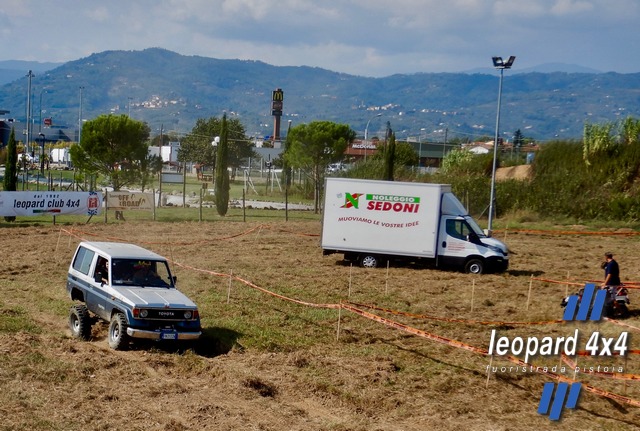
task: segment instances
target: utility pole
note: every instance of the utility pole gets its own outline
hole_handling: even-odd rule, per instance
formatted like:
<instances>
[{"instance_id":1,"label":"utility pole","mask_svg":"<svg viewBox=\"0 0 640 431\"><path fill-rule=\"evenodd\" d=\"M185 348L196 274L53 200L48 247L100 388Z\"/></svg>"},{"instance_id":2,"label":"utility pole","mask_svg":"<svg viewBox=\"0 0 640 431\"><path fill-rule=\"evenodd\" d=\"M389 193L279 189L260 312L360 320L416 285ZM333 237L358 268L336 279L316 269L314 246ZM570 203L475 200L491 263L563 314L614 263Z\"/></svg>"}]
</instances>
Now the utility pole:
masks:
<instances>
[{"instance_id":1,"label":"utility pole","mask_svg":"<svg viewBox=\"0 0 640 431\"><path fill-rule=\"evenodd\" d=\"M31 115L32 111L31 104L32 80L34 75L32 71L33 70L29 70L27 75L28 79L27 109L26 115L27 119L26 144L25 150L28 154L31 148L31 155L33 158L33 150L31 147L31 130L32 122Z\"/></svg>"},{"instance_id":2,"label":"utility pole","mask_svg":"<svg viewBox=\"0 0 640 431\"><path fill-rule=\"evenodd\" d=\"M82 142L81 141L82 118L83 98L83 91L84 87L80 85L79 90L79 107L78 128L78 143Z\"/></svg>"}]
</instances>

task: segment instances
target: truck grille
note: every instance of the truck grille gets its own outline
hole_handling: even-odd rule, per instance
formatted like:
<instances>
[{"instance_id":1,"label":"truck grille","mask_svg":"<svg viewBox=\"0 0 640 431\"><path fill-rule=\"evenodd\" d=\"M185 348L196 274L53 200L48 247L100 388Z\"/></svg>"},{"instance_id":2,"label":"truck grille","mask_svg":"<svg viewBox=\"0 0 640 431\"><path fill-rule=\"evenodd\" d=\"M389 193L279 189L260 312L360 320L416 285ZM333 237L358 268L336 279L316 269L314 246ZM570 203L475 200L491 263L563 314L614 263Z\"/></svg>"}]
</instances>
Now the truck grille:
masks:
<instances>
[{"instance_id":1,"label":"truck grille","mask_svg":"<svg viewBox=\"0 0 640 431\"><path fill-rule=\"evenodd\" d=\"M194 313L192 310L186 310L164 309L147 309L148 315L143 319L160 320L192 320ZM191 311L191 319L185 319L184 315L186 311Z\"/></svg>"}]
</instances>

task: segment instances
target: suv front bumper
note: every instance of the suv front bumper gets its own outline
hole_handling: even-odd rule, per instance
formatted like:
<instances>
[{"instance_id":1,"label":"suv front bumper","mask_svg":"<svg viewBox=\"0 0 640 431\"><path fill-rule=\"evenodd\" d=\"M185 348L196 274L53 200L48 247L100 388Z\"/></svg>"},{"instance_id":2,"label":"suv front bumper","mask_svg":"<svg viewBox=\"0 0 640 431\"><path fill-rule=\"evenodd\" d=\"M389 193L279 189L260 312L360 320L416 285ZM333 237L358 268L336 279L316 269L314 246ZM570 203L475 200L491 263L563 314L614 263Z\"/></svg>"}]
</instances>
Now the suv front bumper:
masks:
<instances>
[{"instance_id":1,"label":"suv front bumper","mask_svg":"<svg viewBox=\"0 0 640 431\"><path fill-rule=\"evenodd\" d=\"M127 333L130 337L135 338L157 340L195 340L201 337L201 331L193 332L164 331L159 330L155 331L145 330L128 327L127 329Z\"/></svg>"}]
</instances>

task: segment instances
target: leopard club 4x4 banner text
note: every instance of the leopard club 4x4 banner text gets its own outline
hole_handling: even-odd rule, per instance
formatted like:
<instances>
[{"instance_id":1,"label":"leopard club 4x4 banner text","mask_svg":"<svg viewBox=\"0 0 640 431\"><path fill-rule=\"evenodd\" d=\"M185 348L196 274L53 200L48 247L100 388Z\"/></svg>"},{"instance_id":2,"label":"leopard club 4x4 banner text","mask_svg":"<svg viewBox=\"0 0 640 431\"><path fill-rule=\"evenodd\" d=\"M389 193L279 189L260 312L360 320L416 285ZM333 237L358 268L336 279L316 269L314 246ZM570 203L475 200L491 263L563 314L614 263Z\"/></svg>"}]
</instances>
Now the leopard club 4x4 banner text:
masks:
<instances>
[{"instance_id":1,"label":"leopard club 4x4 banner text","mask_svg":"<svg viewBox=\"0 0 640 431\"><path fill-rule=\"evenodd\" d=\"M27 216L50 215L98 215L102 207L102 194L99 192L83 192L31 191L21 192L5 191L0 193L0 216Z\"/></svg>"}]
</instances>

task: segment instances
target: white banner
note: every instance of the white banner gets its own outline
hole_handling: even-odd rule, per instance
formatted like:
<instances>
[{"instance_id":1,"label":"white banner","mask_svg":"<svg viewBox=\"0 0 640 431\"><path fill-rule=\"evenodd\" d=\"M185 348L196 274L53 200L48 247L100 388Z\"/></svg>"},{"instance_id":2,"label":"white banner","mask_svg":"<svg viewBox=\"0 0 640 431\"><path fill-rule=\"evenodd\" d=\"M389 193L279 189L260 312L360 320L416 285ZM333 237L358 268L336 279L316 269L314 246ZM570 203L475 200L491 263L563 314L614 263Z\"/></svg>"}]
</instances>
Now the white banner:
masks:
<instances>
[{"instance_id":1,"label":"white banner","mask_svg":"<svg viewBox=\"0 0 640 431\"><path fill-rule=\"evenodd\" d=\"M108 192L106 200L107 202L107 209L112 210L153 210L154 198L152 193L113 191L115 192Z\"/></svg>"},{"instance_id":2,"label":"white banner","mask_svg":"<svg viewBox=\"0 0 640 431\"><path fill-rule=\"evenodd\" d=\"M49 215L87 215L91 216L99 214L102 206L102 194L99 192L59 192L55 191L23 192L4 191L0 193L0 216L26 216Z\"/></svg>"},{"instance_id":3,"label":"white banner","mask_svg":"<svg viewBox=\"0 0 640 431\"><path fill-rule=\"evenodd\" d=\"M182 184L184 181L184 177L182 173L163 172L162 174L161 172L161 181L164 183L177 183Z\"/></svg>"}]
</instances>

